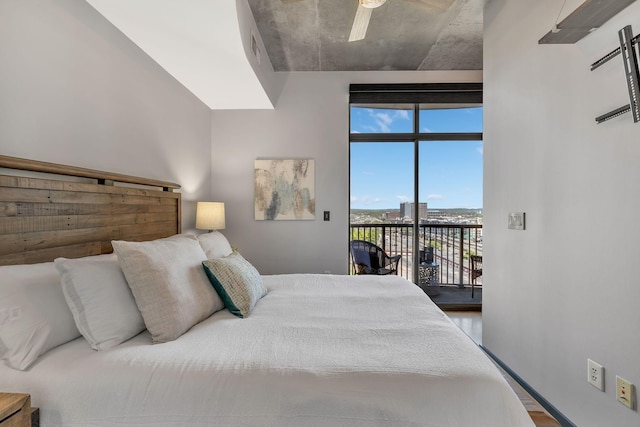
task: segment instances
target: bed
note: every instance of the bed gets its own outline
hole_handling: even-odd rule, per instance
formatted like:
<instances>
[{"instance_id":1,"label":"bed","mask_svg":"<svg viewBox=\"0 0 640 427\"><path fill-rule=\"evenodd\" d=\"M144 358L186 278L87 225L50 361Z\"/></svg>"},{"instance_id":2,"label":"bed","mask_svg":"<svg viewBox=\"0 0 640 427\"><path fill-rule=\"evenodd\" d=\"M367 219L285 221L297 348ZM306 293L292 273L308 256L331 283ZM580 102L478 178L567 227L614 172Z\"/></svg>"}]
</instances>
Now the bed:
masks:
<instances>
[{"instance_id":1,"label":"bed","mask_svg":"<svg viewBox=\"0 0 640 427\"><path fill-rule=\"evenodd\" d=\"M25 357L12 360L5 354L0 365L0 391L30 393L33 406L39 407L41 426L178 425L215 426L534 426L525 409L491 361L417 286L398 276L352 276L301 274L246 276L261 285L245 312L233 289L218 289L226 279L218 268L230 265L252 266L231 250L221 233L194 237L180 234L180 197L175 184L151 181L142 183L157 188L143 189L111 185L111 180L138 181L130 177L28 161L0 156L0 167L78 176L98 182L70 183L47 177L31 178L0 176L0 269L0 277L15 277L17 283L36 271L52 283L39 287L49 303L68 310L64 327L72 333L41 345L38 355L24 365ZM172 316L169 330L200 309L184 310L174 303L149 310L129 268L138 267L140 251L165 246L205 252L198 278L205 277L212 293L187 304L202 305L212 295L224 302L192 318L189 325L166 336L160 335L156 315ZM127 322L138 326L115 341L111 335L101 341L83 329L82 316L68 294L61 265L89 267L98 302L109 300L110 295L98 294L111 285L99 268L121 269L142 317ZM10 338L11 319L21 321L30 316L30 301L10 304L0 299L0 357ZM112 303L101 320L110 315L113 324L128 316L119 304ZM19 293L20 285L0 284L0 292ZM55 218L61 216L77 216L64 222ZM135 207L118 206L123 201Z\"/></svg>"}]
</instances>

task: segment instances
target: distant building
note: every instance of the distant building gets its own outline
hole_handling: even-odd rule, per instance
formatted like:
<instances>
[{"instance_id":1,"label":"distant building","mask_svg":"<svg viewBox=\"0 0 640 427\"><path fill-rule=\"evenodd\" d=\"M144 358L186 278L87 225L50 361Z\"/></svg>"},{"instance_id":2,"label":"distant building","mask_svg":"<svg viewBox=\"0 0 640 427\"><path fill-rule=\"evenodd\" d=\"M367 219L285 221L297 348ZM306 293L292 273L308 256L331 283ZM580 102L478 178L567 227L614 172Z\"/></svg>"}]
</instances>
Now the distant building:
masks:
<instances>
[{"instance_id":1,"label":"distant building","mask_svg":"<svg viewBox=\"0 0 640 427\"><path fill-rule=\"evenodd\" d=\"M394 211L389 211L383 214L383 219L389 221L396 221L401 218L400 215L399 211Z\"/></svg>"},{"instance_id":2,"label":"distant building","mask_svg":"<svg viewBox=\"0 0 640 427\"><path fill-rule=\"evenodd\" d=\"M443 218L447 216L447 213L440 210L432 210L428 212L428 217L429 219L436 218Z\"/></svg>"},{"instance_id":3,"label":"distant building","mask_svg":"<svg viewBox=\"0 0 640 427\"><path fill-rule=\"evenodd\" d=\"M414 202L404 202L400 204L400 217L414 219L413 212L414 206ZM419 210L418 215L418 219L427 219L427 203L419 203L418 210Z\"/></svg>"}]
</instances>

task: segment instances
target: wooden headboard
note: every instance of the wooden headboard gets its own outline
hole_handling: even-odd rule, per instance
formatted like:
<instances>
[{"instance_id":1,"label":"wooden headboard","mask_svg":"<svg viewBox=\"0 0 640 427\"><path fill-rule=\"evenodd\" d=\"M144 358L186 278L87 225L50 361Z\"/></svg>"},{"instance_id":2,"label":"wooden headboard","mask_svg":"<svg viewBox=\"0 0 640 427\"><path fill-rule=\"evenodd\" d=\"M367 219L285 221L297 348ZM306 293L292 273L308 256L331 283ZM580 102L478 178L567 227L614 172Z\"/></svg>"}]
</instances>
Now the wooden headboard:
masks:
<instances>
[{"instance_id":1,"label":"wooden headboard","mask_svg":"<svg viewBox=\"0 0 640 427\"><path fill-rule=\"evenodd\" d=\"M28 177L0 174L0 265L27 264L50 261L58 257L74 258L112 252L111 240L145 241L181 233L181 194L173 191L180 188L178 184L155 180L0 155L0 168L56 175L52 178L46 177Z\"/></svg>"}]
</instances>

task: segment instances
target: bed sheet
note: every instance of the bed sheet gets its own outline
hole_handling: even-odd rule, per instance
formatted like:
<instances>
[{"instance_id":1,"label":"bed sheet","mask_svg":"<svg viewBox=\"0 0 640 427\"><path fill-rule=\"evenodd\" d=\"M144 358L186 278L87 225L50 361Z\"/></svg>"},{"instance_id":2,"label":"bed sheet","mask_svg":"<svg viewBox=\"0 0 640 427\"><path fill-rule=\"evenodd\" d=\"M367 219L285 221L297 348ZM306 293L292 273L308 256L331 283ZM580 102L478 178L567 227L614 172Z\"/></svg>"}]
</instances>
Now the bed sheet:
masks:
<instances>
[{"instance_id":1,"label":"bed sheet","mask_svg":"<svg viewBox=\"0 0 640 427\"><path fill-rule=\"evenodd\" d=\"M28 371L19 372L0 365L0 389L31 393L33 406L40 407L41 426L256 426L380 426L497 427L534 426L525 409L491 361L417 286L400 277L316 275L294 274L262 276L269 293L261 299L247 319L238 318L224 310L201 322L175 341L153 345L147 331L114 348L95 352L82 337L44 354Z\"/></svg>"}]
</instances>

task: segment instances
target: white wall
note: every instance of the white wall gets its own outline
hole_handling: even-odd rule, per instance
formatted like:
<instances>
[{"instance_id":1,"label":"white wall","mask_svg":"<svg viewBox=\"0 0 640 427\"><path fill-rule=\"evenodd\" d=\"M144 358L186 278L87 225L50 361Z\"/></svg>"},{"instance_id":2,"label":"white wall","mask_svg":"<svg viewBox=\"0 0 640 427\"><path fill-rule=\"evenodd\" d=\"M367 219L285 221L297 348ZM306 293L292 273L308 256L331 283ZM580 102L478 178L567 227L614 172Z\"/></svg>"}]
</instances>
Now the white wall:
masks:
<instances>
[{"instance_id":1,"label":"white wall","mask_svg":"<svg viewBox=\"0 0 640 427\"><path fill-rule=\"evenodd\" d=\"M640 33L640 2L636 2L593 33L574 45L538 45L536 41L552 28L562 1L492 0L485 11L484 66L485 91L484 110L484 260L483 343L578 426L640 425L640 416L614 400L616 374L640 385L640 342L637 331L640 319L640 280L638 267L640 229L636 226L640 203L640 123L634 124L629 114L598 125L593 118L629 102L620 56L592 73L589 64L618 46L618 30L629 23ZM605 393L599 391L586 382L587 357L605 366ZM507 213L514 211L526 211L526 231L507 230ZM567 1L566 12L574 10L582 1Z\"/></svg>"},{"instance_id":2,"label":"white wall","mask_svg":"<svg viewBox=\"0 0 640 427\"><path fill-rule=\"evenodd\" d=\"M236 5L239 29L246 58L253 70L261 85L272 104L276 105L284 83L284 77L279 73L274 72L272 65L253 16L252 12L247 0L236 0ZM251 45L252 36L257 44L257 56L253 53Z\"/></svg>"},{"instance_id":3,"label":"white wall","mask_svg":"<svg viewBox=\"0 0 640 427\"><path fill-rule=\"evenodd\" d=\"M194 228L195 200L207 199L211 191L210 144L211 139L210 110L117 30L86 2L75 0L2 0L0 8L0 154L66 164L177 182L183 186L183 229Z\"/></svg>"},{"instance_id":4,"label":"white wall","mask_svg":"<svg viewBox=\"0 0 640 427\"><path fill-rule=\"evenodd\" d=\"M349 172L349 105L349 83L422 82L478 82L482 80L481 72L309 72L284 74L286 80L275 111L214 111L212 123L213 146L212 153L213 200L225 202L227 220L225 236L264 274L304 272L346 274L348 270ZM316 176L316 219L312 221L254 221L253 192L255 158L315 158ZM324 222L321 217L324 210L331 211L331 222Z\"/></svg>"}]
</instances>

